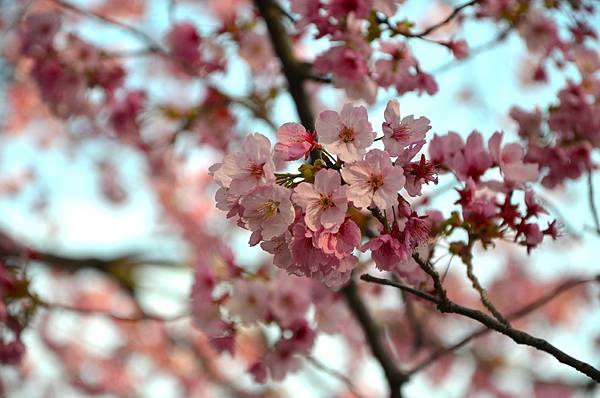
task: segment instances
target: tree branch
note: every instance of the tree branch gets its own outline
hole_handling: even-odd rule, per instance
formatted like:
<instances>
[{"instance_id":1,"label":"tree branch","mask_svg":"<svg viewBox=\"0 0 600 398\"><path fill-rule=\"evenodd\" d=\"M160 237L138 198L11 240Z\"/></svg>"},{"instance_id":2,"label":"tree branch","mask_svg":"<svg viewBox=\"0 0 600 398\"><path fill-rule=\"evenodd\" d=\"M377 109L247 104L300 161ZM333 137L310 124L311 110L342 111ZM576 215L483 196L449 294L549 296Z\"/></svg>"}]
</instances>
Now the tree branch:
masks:
<instances>
[{"instance_id":1,"label":"tree branch","mask_svg":"<svg viewBox=\"0 0 600 398\"><path fill-rule=\"evenodd\" d=\"M304 80L307 78L306 67L296 59L286 30L281 20L282 13L278 5L272 0L255 0L255 4L263 18L266 24L274 50L281 62L284 75L288 83L288 89L295 103L299 118L306 129L314 132L314 118L308 96L304 86Z\"/></svg>"},{"instance_id":2,"label":"tree branch","mask_svg":"<svg viewBox=\"0 0 600 398\"><path fill-rule=\"evenodd\" d=\"M123 316L99 309L80 307L72 305L59 303L53 303L41 300L38 297L35 302L42 307L51 310L62 310L74 312L87 315L99 315L106 316L114 320L124 322L138 322L146 320L161 322L173 322L188 317L190 314L185 313L169 317L163 317L157 316L140 311L136 316Z\"/></svg>"},{"instance_id":3,"label":"tree branch","mask_svg":"<svg viewBox=\"0 0 600 398\"><path fill-rule=\"evenodd\" d=\"M595 199L593 181L593 177L592 170L588 170L588 194L589 204L596 231L600 235L600 222L597 209L595 203Z\"/></svg>"},{"instance_id":4,"label":"tree branch","mask_svg":"<svg viewBox=\"0 0 600 398\"><path fill-rule=\"evenodd\" d=\"M486 289L482 286L474 272L473 267L472 260L469 254L469 258L463 258L463 262L466 266L467 276L471 282L473 287L479 294L481 301L484 305L497 320L504 324L509 325L508 321L493 304L490 300Z\"/></svg>"},{"instance_id":5,"label":"tree branch","mask_svg":"<svg viewBox=\"0 0 600 398\"><path fill-rule=\"evenodd\" d=\"M533 301L517 310L512 312L507 315L507 319L511 321L519 319L542 307L555 298L564 292L581 285L594 281L599 281L600 275L595 278L589 279L573 279L564 282L548 293ZM441 348L433 352L418 364L406 372L407 376L411 376L429 366L440 358L462 347L474 339L487 334L492 331L486 327L481 327L463 338L459 341L449 346Z\"/></svg>"},{"instance_id":6,"label":"tree branch","mask_svg":"<svg viewBox=\"0 0 600 398\"><path fill-rule=\"evenodd\" d=\"M390 398L399 398L402 396L400 386L406 382L406 377L397 367L393 360L390 356L388 350L383 346L379 328L361 299L358 290L356 283L351 279L347 285L342 290L348 306L354 315L362 329L368 344L374 356L379 362L382 367L390 389Z\"/></svg>"},{"instance_id":7,"label":"tree branch","mask_svg":"<svg viewBox=\"0 0 600 398\"><path fill-rule=\"evenodd\" d=\"M567 354L543 339L532 336L525 332L504 324L493 318L478 310L462 306L448 299L445 291L443 293L437 292L440 296L445 298L437 298L428 294L392 281L374 277L368 275L364 275L360 278L369 282L382 284L395 287L416 295L429 301L436 304L440 312L457 314L477 321L489 328L505 335L517 343L523 345L528 345L551 355L560 362L569 366L579 371L597 382L600 382L600 371L589 364L579 360ZM428 269L432 270L434 275L434 285L441 285L439 278L439 274L429 266Z\"/></svg>"},{"instance_id":8,"label":"tree branch","mask_svg":"<svg viewBox=\"0 0 600 398\"><path fill-rule=\"evenodd\" d=\"M451 21L458 16L461 11L466 8L477 4L481 0L472 0L468 2L454 8L450 14L444 19L432 25L420 32L416 33L408 33L410 32L401 33L403 36L413 38L422 38L442 27Z\"/></svg>"}]
</instances>

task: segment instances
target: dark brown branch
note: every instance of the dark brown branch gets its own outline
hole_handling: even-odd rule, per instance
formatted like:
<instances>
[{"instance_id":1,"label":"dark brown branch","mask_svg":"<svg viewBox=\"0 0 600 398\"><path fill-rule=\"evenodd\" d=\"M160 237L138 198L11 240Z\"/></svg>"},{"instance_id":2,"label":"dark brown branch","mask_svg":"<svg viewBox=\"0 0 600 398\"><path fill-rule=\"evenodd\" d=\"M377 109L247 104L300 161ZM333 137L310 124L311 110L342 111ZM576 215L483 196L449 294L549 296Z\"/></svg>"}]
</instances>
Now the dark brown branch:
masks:
<instances>
[{"instance_id":1,"label":"dark brown branch","mask_svg":"<svg viewBox=\"0 0 600 398\"><path fill-rule=\"evenodd\" d=\"M588 196L590 209L594 223L596 232L600 235L600 221L595 203L595 198L593 182L593 175L592 170L588 170Z\"/></svg>"},{"instance_id":2,"label":"dark brown branch","mask_svg":"<svg viewBox=\"0 0 600 398\"><path fill-rule=\"evenodd\" d=\"M273 47L282 64L283 72L288 83L288 88L294 101L297 112L302 123L308 130L314 131L314 118L307 93L304 86L304 82L309 75L307 66L296 59L286 30L281 20L283 16L279 7L273 0L255 0L256 5L266 24ZM342 290L348 306L362 329L373 354L382 367L390 389L390 397L398 398L402 396L400 388L405 380L403 375L396 366L382 342L378 326L372 318L359 295L355 282L351 280ZM312 158L317 154L310 154Z\"/></svg>"},{"instance_id":3,"label":"dark brown branch","mask_svg":"<svg viewBox=\"0 0 600 398\"><path fill-rule=\"evenodd\" d=\"M512 321L519 319L542 307L555 298L564 292L581 285L594 281L598 281L599 276L591 279L574 279L566 281L558 286L550 292L535 300L515 311L508 314L507 319ZM472 340L487 334L492 331L486 327L481 327L463 338L459 341L449 346L441 348L433 352L426 358L410 370L405 373L410 376L420 371L429 366L440 358L464 346Z\"/></svg>"},{"instance_id":4,"label":"dark brown branch","mask_svg":"<svg viewBox=\"0 0 600 398\"><path fill-rule=\"evenodd\" d=\"M426 36L432 33L447 24L451 21L458 16L461 11L466 8L476 4L481 0L472 0L468 2L454 8L450 14L444 19L432 25L420 32L416 33L402 32L404 33L400 33L406 37L417 38L421 38Z\"/></svg>"},{"instance_id":5,"label":"dark brown branch","mask_svg":"<svg viewBox=\"0 0 600 398\"><path fill-rule=\"evenodd\" d=\"M308 74L305 66L296 59L288 34L281 20L283 15L278 5L272 0L255 0L255 4L263 18L266 24L274 50L281 62L284 75L288 83L288 88L296 106L297 112L302 124L310 131L314 131L314 118L309 99L306 90L304 86L304 82Z\"/></svg>"},{"instance_id":6,"label":"dark brown branch","mask_svg":"<svg viewBox=\"0 0 600 398\"><path fill-rule=\"evenodd\" d=\"M394 361L390 356L388 351L384 346L382 342L380 330L376 323L371 316L360 297L356 283L352 279L342 290L348 306L357 320L362 329L368 344L374 356L378 361L382 367L390 390L390 398L399 398L402 396L401 389L402 384L407 380L405 376L397 367Z\"/></svg>"},{"instance_id":7,"label":"dark brown branch","mask_svg":"<svg viewBox=\"0 0 600 398\"><path fill-rule=\"evenodd\" d=\"M597 382L600 382L600 371L589 364L579 360L569 355L551 344L546 340L532 336L525 332L504 324L493 318L478 310L466 307L453 302L448 299L445 292L438 292L439 296L444 298L437 298L428 294L388 280L368 276L367 278L361 277L363 280L395 287L414 294L431 302L437 305L438 309L444 313L452 313L476 320L488 328L503 334L510 338L518 344L530 346L547 353L551 355L560 362L569 366L579 371ZM423 267L433 271L435 286L441 285L438 273L430 267Z\"/></svg>"}]
</instances>

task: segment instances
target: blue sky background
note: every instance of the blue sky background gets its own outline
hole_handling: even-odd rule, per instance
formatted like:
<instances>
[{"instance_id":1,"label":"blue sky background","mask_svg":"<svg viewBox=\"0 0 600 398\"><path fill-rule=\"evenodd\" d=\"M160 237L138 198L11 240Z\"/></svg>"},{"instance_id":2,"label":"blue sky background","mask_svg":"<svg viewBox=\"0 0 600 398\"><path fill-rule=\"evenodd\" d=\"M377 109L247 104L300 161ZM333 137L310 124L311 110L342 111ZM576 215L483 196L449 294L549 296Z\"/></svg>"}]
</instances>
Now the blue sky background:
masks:
<instances>
[{"instance_id":1,"label":"blue sky background","mask_svg":"<svg viewBox=\"0 0 600 398\"><path fill-rule=\"evenodd\" d=\"M30 133L17 137L0 135L0 171L6 177L32 165L39 179L16 196L0 198L0 225L19 238L45 250L62 251L77 255L110 254L140 250L161 257L175 257L181 248L178 238L165 233L156 223L159 216L151 189L143 184L145 172L142 158L129 149L104 140L89 141L70 153L58 145L41 151L34 145ZM517 80L526 48L513 32L507 40L493 49L436 76L441 91L433 97L408 94L400 98L402 115L428 116L435 133L442 134L452 129L465 136L475 128L488 137L496 130L504 129L508 134L504 140L514 140L515 125L507 118L509 108L516 104L528 109L536 105L543 107L554 101L556 92L564 85L565 75L552 70L549 84L524 90ZM559 206L562 214L585 239L577 243L570 240L556 243L546 243L526 260L526 264L543 278L566 272L590 275L600 272L598 259L600 241L599 236L583 232L583 225L591 225L585 180L569 184L560 192L542 192L544 197ZM149 269L142 278L149 291L143 299L157 311L175 312L185 305L192 274L178 271L166 273L157 269ZM584 342L600 330L600 314L587 315L577 330L558 333L540 329L542 335L576 357L592 362L598 359ZM108 152L112 152L128 194L128 202L120 205L109 205L99 196L94 164ZM454 382L432 390L420 376L406 388L407 396L460 397L465 386L460 383L471 370L466 364L453 370L457 376L448 378ZM100 44L117 42L125 48L137 48L137 42L120 30L90 21L81 26L82 35ZM151 10L140 23L140 28L159 40L169 26L166 1L148 1ZM318 341L315 353L324 363L343 371L346 359L344 347L338 339L325 337ZM414 40L411 45L426 72L452 60L448 50ZM227 75L219 81L224 89L239 96L248 85L248 69L241 60L232 57ZM288 377L285 383L292 396L329 396L310 387L324 375L310 371ZM145 76L132 75L129 82L131 86L148 88L150 96L165 97L165 93L177 92L178 86L172 82L146 80ZM467 24L461 35L474 47L493 38L497 32L490 23ZM241 264L257 263L263 255L259 248L249 248L246 243L248 235L242 231L234 236L235 254ZM494 253L485 253L476 259L475 266L484 283L503 267ZM215 25L195 7L180 5L175 15L177 20L192 18L206 32ZM277 124L286 122L296 115L290 97L278 99L274 114ZM370 111L370 120L379 132L386 101L393 93L381 92L376 104ZM377 363L370 361L365 368L363 377L379 391L385 389ZM428 13L429 2L408 1L401 12L410 18ZM158 381L159 386L149 390L148 396L177 396L169 381ZM545 358L536 364L551 373L573 375L552 360ZM47 217L32 212L32 206L40 197L41 193L49 196ZM26 335L34 358L47 358L34 335ZM207 165L217 160L214 151L196 152L197 161ZM435 204L448 209L454 199L451 193L436 200ZM527 356L527 349L515 346L510 355L516 361ZM248 126L248 132L258 131L272 134L262 122ZM472 101L461 102L457 94L466 89L473 91ZM91 337L93 341L107 334L106 329L99 323ZM324 390L340 388L338 383L326 378L322 382ZM512 389L521 387L518 376L508 375ZM335 103L335 94L327 90L325 101ZM42 272L40 280L34 282L40 291L45 287ZM45 369L48 377L55 377L56 369ZM597 174L593 180L600 193L600 179ZM41 124L28 126L37 131L45 127ZM76 3L86 7L91 3L82 0ZM577 76L572 69L566 76Z\"/></svg>"}]
</instances>

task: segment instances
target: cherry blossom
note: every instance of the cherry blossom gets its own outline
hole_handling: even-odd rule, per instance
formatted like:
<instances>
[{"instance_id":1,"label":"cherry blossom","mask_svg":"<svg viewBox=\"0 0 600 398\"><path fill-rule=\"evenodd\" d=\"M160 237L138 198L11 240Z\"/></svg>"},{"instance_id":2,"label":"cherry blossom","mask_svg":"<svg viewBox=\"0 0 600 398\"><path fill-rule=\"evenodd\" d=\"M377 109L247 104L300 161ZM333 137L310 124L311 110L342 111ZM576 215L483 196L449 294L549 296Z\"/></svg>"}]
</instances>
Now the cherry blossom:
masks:
<instances>
[{"instance_id":1,"label":"cherry blossom","mask_svg":"<svg viewBox=\"0 0 600 398\"><path fill-rule=\"evenodd\" d=\"M304 157L306 159L311 151L318 148L318 144L316 140L316 133L307 132L305 128L301 124L295 123L284 123L277 131L277 142L274 147L275 153L275 157L287 161L296 160Z\"/></svg>"},{"instance_id":2,"label":"cherry blossom","mask_svg":"<svg viewBox=\"0 0 600 398\"><path fill-rule=\"evenodd\" d=\"M226 156L222 164L212 170L216 181L222 186L230 189L230 193L236 195L242 195L249 192L258 186L272 184L275 180L274 172L275 168L273 160L270 141L262 134L255 133L247 136L243 143L241 151Z\"/></svg>"},{"instance_id":3,"label":"cherry blossom","mask_svg":"<svg viewBox=\"0 0 600 398\"><path fill-rule=\"evenodd\" d=\"M322 226L325 230L337 231L344 220L348 204L347 195L347 186L342 186L340 176L338 172L333 170L321 170L316 173L314 184L304 182L300 184L295 188L293 197L294 201L305 211L305 220L306 224L311 230L316 231Z\"/></svg>"},{"instance_id":4,"label":"cherry blossom","mask_svg":"<svg viewBox=\"0 0 600 398\"><path fill-rule=\"evenodd\" d=\"M348 197L355 206L365 208L373 205L383 209L388 209L394 206L397 202L397 195L399 190L404 186L406 179L404 176L402 167L393 165L388 153L384 151L373 149L366 154L365 160L352 163L342 169L342 178L349 184Z\"/></svg>"},{"instance_id":5,"label":"cherry blossom","mask_svg":"<svg viewBox=\"0 0 600 398\"><path fill-rule=\"evenodd\" d=\"M242 198L241 203L244 209L243 214L243 219L250 230L255 231L260 231L262 238L268 240L285 232L290 224L294 221L295 215L291 200L290 199L291 191L285 188L276 185L274 186L262 186L257 188Z\"/></svg>"},{"instance_id":6,"label":"cherry blossom","mask_svg":"<svg viewBox=\"0 0 600 398\"><path fill-rule=\"evenodd\" d=\"M337 156L342 160L348 162L359 160L365 155L367 149L373 142L375 138L375 134L368 120L367 111L363 106L354 107L352 104L345 104L340 114L333 111L325 111L320 114L316 122L316 128L320 141L328 151Z\"/></svg>"},{"instance_id":7,"label":"cherry blossom","mask_svg":"<svg viewBox=\"0 0 600 398\"><path fill-rule=\"evenodd\" d=\"M398 156L402 164L410 161L415 154L422 148L425 143L425 134L431 129L428 118L422 117L416 119L411 115L405 117L401 119L399 102L396 100L390 100L384 113L385 121L382 126L384 136L383 141L386 151L392 156Z\"/></svg>"}]
</instances>

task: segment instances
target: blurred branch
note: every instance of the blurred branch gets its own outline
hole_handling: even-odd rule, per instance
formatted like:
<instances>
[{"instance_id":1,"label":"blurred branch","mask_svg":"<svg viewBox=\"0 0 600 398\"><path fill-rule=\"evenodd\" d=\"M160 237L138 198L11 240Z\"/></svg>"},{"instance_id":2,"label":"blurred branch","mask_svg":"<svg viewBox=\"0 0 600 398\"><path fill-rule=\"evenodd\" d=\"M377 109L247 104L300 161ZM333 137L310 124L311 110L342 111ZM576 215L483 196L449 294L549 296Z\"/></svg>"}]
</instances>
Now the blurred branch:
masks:
<instances>
[{"instance_id":1,"label":"blurred branch","mask_svg":"<svg viewBox=\"0 0 600 398\"><path fill-rule=\"evenodd\" d=\"M600 222L597 209L595 203L595 198L593 182L593 175L592 170L588 170L588 196L590 209L594 223L596 232L600 235Z\"/></svg>"},{"instance_id":2,"label":"blurred branch","mask_svg":"<svg viewBox=\"0 0 600 398\"><path fill-rule=\"evenodd\" d=\"M319 360L311 355L309 355L304 358L316 368L321 371L327 374L345 384L349 391L357 398L363 397L358 393L354 384L349 377L338 371L324 364Z\"/></svg>"},{"instance_id":3,"label":"blurred branch","mask_svg":"<svg viewBox=\"0 0 600 398\"><path fill-rule=\"evenodd\" d=\"M402 292L402 297L406 307L406 314L413 333L413 352L415 353L419 351L423 346L424 342L424 331L423 325L420 320L415 311L415 306L413 300L406 292Z\"/></svg>"},{"instance_id":4,"label":"blurred branch","mask_svg":"<svg viewBox=\"0 0 600 398\"><path fill-rule=\"evenodd\" d=\"M550 354L560 362L569 366L581 372L597 382L600 382L600 371L589 364L579 360L571 356L552 345L547 341L543 339L535 337L523 331L516 329L493 318L478 310L462 306L454 302L449 299L446 292L442 286L439 274L430 265L425 262L417 255L412 256L422 268L426 272L433 278L435 287L438 297L435 297L429 294L397 283L392 281L379 278L366 274L362 275L361 279L368 282L391 286L395 287L416 295L432 303L437 305L438 310L443 313L454 313L478 321L488 328L496 331L507 336L517 343L523 345L527 345Z\"/></svg>"},{"instance_id":5,"label":"blurred branch","mask_svg":"<svg viewBox=\"0 0 600 398\"><path fill-rule=\"evenodd\" d=\"M66 304L49 302L36 298L36 303L41 306L49 310L62 310L80 313L80 314L93 315L100 315L109 317L114 320L124 322L137 322L147 320L162 322L171 322L186 318L191 315L185 313L169 317L162 317L153 315L140 311L138 315L128 317L115 314L104 310L82 307Z\"/></svg>"},{"instance_id":6,"label":"blurred branch","mask_svg":"<svg viewBox=\"0 0 600 398\"><path fill-rule=\"evenodd\" d=\"M402 398L401 387L407 380L406 376L400 371L389 354L388 350L384 347L381 336L380 330L378 326L371 316L360 296L356 284L352 278L342 290L342 292L351 311L357 320L362 329L368 344L374 356L378 361L382 367L390 389L390 398Z\"/></svg>"},{"instance_id":7,"label":"blurred branch","mask_svg":"<svg viewBox=\"0 0 600 398\"><path fill-rule=\"evenodd\" d=\"M266 24L274 50L281 62L283 71L288 84L288 89L294 101L301 122L307 130L314 131L314 117L304 82L307 76L306 70L306 66L297 60L294 53L289 36L281 20L282 14L281 9L274 0L255 0L255 4L263 18Z\"/></svg>"},{"instance_id":8,"label":"blurred branch","mask_svg":"<svg viewBox=\"0 0 600 398\"><path fill-rule=\"evenodd\" d=\"M134 27L90 10L86 10L68 2L61 0L50 0L57 5L71 11L72 12L84 16L93 18L103 22L105 22L118 27L128 32L137 37L148 45L147 51L168 56L168 52L158 45L151 36L140 30Z\"/></svg>"}]
</instances>

